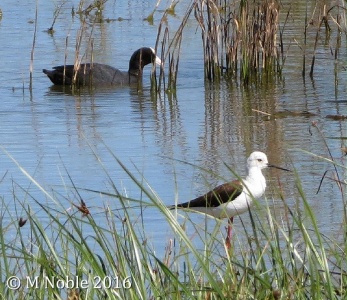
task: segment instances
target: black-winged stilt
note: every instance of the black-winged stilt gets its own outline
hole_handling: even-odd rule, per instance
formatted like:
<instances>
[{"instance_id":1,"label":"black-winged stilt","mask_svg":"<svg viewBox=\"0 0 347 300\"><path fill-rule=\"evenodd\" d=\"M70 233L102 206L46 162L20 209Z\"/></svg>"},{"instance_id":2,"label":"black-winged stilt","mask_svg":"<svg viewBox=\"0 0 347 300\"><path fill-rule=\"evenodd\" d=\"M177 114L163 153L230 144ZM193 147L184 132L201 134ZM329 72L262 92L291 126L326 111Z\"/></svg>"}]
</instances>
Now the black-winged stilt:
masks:
<instances>
[{"instance_id":1,"label":"black-winged stilt","mask_svg":"<svg viewBox=\"0 0 347 300\"><path fill-rule=\"evenodd\" d=\"M178 208L185 208L210 215L216 218L229 218L226 242L227 247L230 247L232 226L234 216L239 215L247 211L252 205L254 199L258 199L264 194L266 187L266 180L262 173L262 169L269 167L275 168L286 171L290 171L290 170L270 164L269 165L267 157L263 152L255 151L249 157L247 161L248 174L245 179L237 180L220 185L205 194L190 201L168 207L171 209Z\"/></svg>"}]
</instances>

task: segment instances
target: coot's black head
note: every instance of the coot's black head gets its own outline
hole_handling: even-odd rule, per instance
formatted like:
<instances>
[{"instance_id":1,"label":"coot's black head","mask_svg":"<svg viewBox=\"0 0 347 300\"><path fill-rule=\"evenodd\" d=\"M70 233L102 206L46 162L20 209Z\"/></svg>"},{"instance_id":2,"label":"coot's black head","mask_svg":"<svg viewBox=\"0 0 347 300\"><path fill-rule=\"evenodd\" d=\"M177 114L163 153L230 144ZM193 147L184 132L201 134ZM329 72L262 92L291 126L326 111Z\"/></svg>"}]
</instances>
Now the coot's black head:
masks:
<instances>
[{"instance_id":1,"label":"coot's black head","mask_svg":"<svg viewBox=\"0 0 347 300\"><path fill-rule=\"evenodd\" d=\"M129 73L132 75L138 76L142 74L143 67L147 65L147 64L154 63L161 65L161 61L159 57L157 57L153 48L145 47L144 47L135 51L131 57L129 63Z\"/></svg>"}]
</instances>

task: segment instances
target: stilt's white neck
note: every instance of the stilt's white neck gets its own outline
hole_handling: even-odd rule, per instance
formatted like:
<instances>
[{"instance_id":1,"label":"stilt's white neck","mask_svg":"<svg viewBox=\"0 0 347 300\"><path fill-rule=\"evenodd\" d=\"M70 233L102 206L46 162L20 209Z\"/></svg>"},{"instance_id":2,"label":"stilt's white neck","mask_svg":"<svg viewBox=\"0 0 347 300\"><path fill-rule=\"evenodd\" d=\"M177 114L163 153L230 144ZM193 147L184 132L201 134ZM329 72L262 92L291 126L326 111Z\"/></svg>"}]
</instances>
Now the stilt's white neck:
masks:
<instances>
[{"instance_id":1,"label":"stilt's white neck","mask_svg":"<svg viewBox=\"0 0 347 300\"><path fill-rule=\"evenodd\" d=\"M266 182L265 178L262 173L261 169L257 167L252 167L250 168L249 169L248 176L246 177L246 181L250 183L257 183L257 185L259 184L263 187L264 191L266 187Z\"/></svg>"}]
</instances>

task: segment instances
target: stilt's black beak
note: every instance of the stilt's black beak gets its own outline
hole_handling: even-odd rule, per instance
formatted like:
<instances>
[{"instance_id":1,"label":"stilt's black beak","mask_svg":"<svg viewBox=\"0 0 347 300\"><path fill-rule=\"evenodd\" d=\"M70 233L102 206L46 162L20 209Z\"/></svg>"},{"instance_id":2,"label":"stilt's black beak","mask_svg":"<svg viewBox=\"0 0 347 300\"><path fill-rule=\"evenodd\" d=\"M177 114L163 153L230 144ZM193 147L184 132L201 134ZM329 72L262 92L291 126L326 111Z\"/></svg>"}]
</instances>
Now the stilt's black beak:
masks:
<instances>
[{"instance_id":1,"label":"stilt's black beak","mask_svg":"<svg viewBox=\"0 0 347 300\"><path fill-rule=\"evenodd\" d=\"M267 167L279 169L284 171L293 172L291 170L277 166L271 164L267 164Z\"/></svg>"}]
</instances>

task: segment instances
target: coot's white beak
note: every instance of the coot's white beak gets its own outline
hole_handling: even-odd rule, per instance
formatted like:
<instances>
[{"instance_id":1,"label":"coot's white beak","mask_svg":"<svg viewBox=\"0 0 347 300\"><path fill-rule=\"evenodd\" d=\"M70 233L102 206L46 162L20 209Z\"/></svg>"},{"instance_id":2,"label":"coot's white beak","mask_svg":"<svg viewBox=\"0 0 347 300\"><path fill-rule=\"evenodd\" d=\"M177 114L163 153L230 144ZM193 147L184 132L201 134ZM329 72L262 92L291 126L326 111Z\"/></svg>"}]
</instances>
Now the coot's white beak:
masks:
<instances>
[{"instance_id":1,"label":"coot's white beak","mask_svg":"<svg viewBox=\"0 0 347 300\"><path fill-rule=\"evenodd\" d=\"M161 59L157 56L156 55L155 63L160 66L162 65L162 63ZM150 47L151 51L152 49L153 54L156 54L154 49Z\"/></svg>"},{"instance_id":2,"label":"coot's white beak","mask_svg":"<svg viewBox=\"0 0 347 300\"><path fill-rule=\"evenodd\" d=\"M161 59L157 56L156 55L155 63L160 66L162 65L162 63Z\"/></svg>"}]
</instances>

